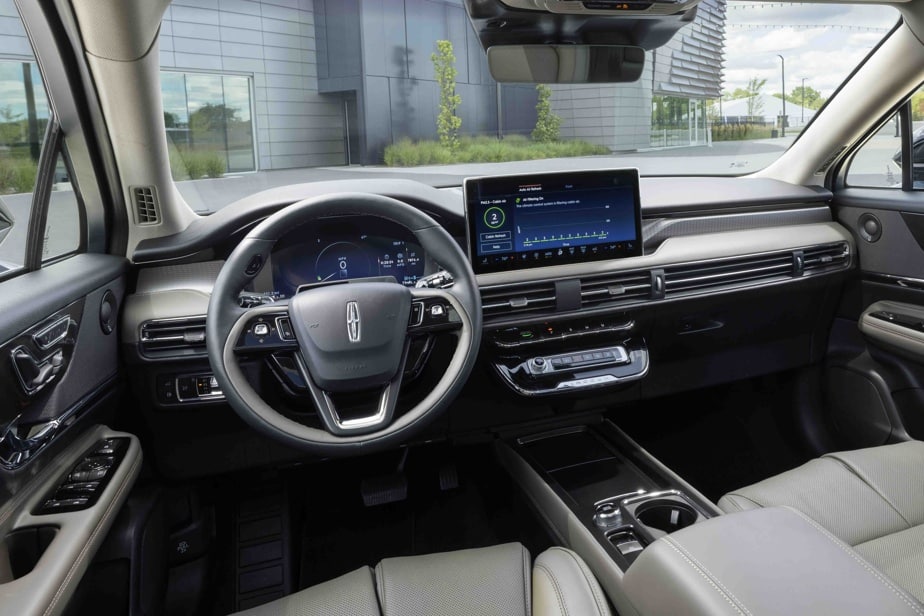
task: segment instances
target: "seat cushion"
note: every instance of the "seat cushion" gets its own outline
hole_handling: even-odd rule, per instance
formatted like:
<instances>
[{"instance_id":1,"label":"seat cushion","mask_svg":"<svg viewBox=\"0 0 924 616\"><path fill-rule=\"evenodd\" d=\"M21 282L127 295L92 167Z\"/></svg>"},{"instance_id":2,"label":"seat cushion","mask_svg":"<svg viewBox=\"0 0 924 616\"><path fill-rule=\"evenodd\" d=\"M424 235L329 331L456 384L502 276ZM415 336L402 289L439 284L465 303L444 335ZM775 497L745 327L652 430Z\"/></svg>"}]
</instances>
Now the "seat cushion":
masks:
<instances>
[{"instance_id":1,"label":"seat cushion","mask_svg":"<svg viewBox=\"0 0 924 616\"><path fill-rule=\"evenodd\" d=\"M530 597L530 554L520 543L509 543L491 547L417 556L383 559L375 569L377 588L383 616L427 616L435 614L467 616L486 615L509 616L523 616L529 613Z\"/></svg>"},{"instance_id":2,"label":"seat cushion","mask_svg":"<svg viewBox=\"0 0 924 616\"><path fill-rule=\"evenodd\" d=\"M800 467L727 494L720 499L718 505L725 512L783 505L792 507L804 513L866 558L918 599L924 601L924 442L911 441L903 443L825 455Z\"/></svg>"},{"instance_id":3,"label":"seat cushion","mask_svg":"<svg viewBox=\"0 0 924 616\"><path fill-rule=\"evenodd\" d=\"M604 594L597 580L582 559L572 551L561 547L552 547L539 555L533 565L532 616L563 616L570 615L593 616L609 616L611 612Z\"/></svg>"},{"instance_id":4,"label":"seat cushion","mask_svg":"<svg viewBox=\"0 0 924 616\"><path fill-rule=\"evenodd\" d=\"M272 602L238 613L237 616L379 616L379 611L371 567L363 567L342 576L314 586Z\"/></svg>"}]
</instances>

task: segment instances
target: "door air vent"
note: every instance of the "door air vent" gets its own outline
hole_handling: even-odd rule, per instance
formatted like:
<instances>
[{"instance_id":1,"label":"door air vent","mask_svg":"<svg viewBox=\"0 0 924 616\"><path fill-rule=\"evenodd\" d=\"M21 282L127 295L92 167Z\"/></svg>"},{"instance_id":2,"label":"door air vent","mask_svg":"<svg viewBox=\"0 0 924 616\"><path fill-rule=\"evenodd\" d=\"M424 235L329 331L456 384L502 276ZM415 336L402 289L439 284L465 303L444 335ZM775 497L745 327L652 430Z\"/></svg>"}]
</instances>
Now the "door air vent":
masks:
<instances>
[{"instance_id":1,"label":"door air vent","mask_svg":"<svg viewBox=\"0 0 924 616\"><path fill-rule=\"evenodd\" d=\"M136 220L138 225L152 225L159 223L159 210L155 191L154 187L148 186L137 186L132 188L132 192L136 210Z\"/></svg>"},{"instance_id":2,"label":"door air vent","mask_svg":"<svg viewBox=\"0 0 924 616\"><path fill-rule=\"evenodd\" d=\"M205 336L205 316L195 317L146 321L142 324L139 343L142 354L155 357L193 355L204 354L206 349Z\"/></svg>"},{"instance_id":3,"label":"door air vent","mask_svg":"<svg viewBox=\"0 0 924 616\"><path fill-rule=\"evenodd\" d=\"M645 300L651 298L651 272L645 271L609 273L603 275L583 277L581 281L581 307L601 306L611 304L615 305Z\"/></svg>"},{"instance_id":4,"label":"door air vent","mask_svg":"<svg viewBox=\"0 0 924 616\"><path fill-rule=\"evenodd\" d=\"M803 251L804 267L804 272L809 273L822 272L831 269L838 269L846 267L850 262L850 251L849 244L845 242L839 242L839 243L808 248Z\"/></svg>"},{"instance_id":5,"label":"door air vent","mask_svg":"<svg viewBox=\"0 0 924 616\"><path fill-rule=\"evenodd\" d=\"M486 317L511 315L543 311L554 311L556 300L554 282L541 282L481 289L483 315Z\"/></svg>"}]
</instances>

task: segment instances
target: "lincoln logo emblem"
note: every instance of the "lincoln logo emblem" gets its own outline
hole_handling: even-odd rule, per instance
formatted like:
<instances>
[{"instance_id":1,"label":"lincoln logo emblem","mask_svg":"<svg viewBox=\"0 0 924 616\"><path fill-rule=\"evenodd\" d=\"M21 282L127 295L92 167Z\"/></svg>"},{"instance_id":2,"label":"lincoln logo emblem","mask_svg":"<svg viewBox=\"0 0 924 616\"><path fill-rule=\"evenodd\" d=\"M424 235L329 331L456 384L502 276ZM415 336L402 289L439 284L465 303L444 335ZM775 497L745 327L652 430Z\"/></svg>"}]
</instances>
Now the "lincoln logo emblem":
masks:
<instances>
[{"instance_id":1,"label":"lincoln logo emblem","mask_svg":"<svg viewBox=\"0 0 924 616\"><path fill-rule=\"evenodd\" d=\"M361 339L361 320L358 302L354 301L350 301L346 303L347 323L347 330L349 341L352 343L358 343Z\"/></svg>"}]
</instances>

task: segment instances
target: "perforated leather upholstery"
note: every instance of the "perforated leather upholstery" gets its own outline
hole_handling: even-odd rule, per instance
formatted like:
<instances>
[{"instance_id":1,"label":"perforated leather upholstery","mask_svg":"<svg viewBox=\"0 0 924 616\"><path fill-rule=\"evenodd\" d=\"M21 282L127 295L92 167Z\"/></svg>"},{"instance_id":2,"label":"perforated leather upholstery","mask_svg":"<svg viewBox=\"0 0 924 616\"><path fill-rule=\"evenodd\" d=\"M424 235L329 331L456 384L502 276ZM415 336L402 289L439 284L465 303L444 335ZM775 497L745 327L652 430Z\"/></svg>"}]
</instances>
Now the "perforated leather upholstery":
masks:
<instances>
[{"instance_id":1,"label":"perforated leather upholstery","mask_svg":"<svg viewBox=\"0 0 924 616\"><path fill-rule=\"evenodd\" d=\"M723 496L718 505L723 511L730 512L783 505L792 507L802 512L850 546L919 600L924 601L924 442L911 441L903 443L859 450L829 454L797 468Z\"/></svg>"},{"instance_id":2,"label":"perforated leather upholstery","mask_svg":"<svg viewBox=\"0 0 924 616\"><path fill-rule=\"evenodd\" d=\"M329 616L428 616L438 614L442 616L565 616L611 616L604 593L586 565L576 554L563 548L551 548L537 557L535 567L531 567L529 552L517 542L491 547L419 556L384 559L375 569L374 579L368 567L239 614L236 616L313 616L320 613Z\"/></svg>"}]
</instances>

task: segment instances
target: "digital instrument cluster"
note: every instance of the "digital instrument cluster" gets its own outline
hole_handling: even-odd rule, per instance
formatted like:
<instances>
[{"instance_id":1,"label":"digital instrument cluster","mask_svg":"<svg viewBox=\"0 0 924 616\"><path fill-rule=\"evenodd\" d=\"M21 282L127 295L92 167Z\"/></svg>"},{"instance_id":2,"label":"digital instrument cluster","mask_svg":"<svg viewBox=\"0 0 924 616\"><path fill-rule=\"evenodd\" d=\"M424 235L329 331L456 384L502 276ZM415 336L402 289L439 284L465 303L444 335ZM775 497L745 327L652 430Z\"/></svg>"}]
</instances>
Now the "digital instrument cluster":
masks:
<instances>
[{"instance_id":1,"label":"digital instrument cluster","mask_svg":"<svg viewBox=\"0 0 924 616\"><path fill-rule=\"evenodd\" d=\"M273 288L278 299L292 297L300 286L370 277L391 276L404 286L412 286L425 275L426 261L423 251L410 232L402 227L384 219L346 217L321 220L306 233L298 228L278 243L271 257Z\"/></svg>"}]
</instances>

